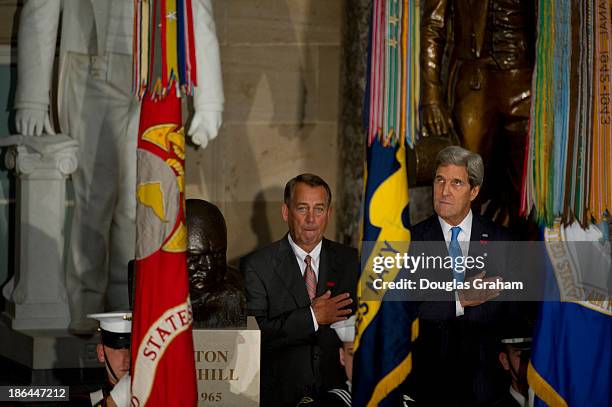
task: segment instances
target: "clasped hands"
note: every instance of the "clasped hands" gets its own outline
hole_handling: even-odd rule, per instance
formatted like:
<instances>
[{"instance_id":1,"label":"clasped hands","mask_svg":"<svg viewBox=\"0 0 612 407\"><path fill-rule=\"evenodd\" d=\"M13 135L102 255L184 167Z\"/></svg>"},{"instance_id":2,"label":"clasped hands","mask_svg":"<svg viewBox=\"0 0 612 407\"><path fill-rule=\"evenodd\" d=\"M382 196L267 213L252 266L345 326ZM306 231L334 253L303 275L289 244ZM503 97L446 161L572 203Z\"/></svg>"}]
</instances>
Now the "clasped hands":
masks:
<instances>
[{"instance_id":1,"label":"clasped hands","mask_svg":"<svg viewBox=\"0 0 612 407\"><path fill-rule=\"evenodd\" d=\"M331 297L331 291L328 290L322 295L313 299L311 305L314 314L318 324L324 325L348 319L346 316L352 313L352 309L343 309L353 303L353 301L350 297L349 293L344 293Z\"/></svg>"}]
</instances>

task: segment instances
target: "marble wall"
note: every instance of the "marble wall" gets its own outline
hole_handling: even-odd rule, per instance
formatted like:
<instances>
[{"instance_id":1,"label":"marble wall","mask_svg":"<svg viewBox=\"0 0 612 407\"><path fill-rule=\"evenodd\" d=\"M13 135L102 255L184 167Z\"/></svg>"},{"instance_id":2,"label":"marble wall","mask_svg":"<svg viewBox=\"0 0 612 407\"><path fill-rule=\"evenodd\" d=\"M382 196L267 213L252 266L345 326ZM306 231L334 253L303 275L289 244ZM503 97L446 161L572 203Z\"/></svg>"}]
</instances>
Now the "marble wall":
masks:
<instances>
[{"instance_id":1,"label":"marble wall","mask_svg":"<svg viewBox=\"0 0 612 407\"><path fill-rule=\"evenodd\" d=\"M221 48L222 67L226 100L223 126L219 135L206 149L189 148L187 152L187 197L208 199L218 205L225 215L228 225L229 261L235 264L239 257L280 237L287 231L280 215L284 185L288 179L302 172L314 172L326 179L335 193L338 186L339 150L338 146L341 76L341 50L346 0L213 0L217 30ZM9 68L11 43L15 41L15 30L20 0L0 0L0 52L7 55L0 67L0 137L8 134L8 114L12 101L9 90L15 79ZM7 173L0 168L0 286L7 278L10 241L9 226L10 191ZM327 237L336 237L335 220L329 227Z\"/></svg>"},{"instance_id":2,"label":"marble wall","mask_svg":"<svg viewBox=\"0 0 612 407\"><path fill-rule=\"evenodd\" d=\"M227 220L229 235L229 260L234 263L241 255L281 237L287 231L280 214L284 184L292 177L303 172L314 172L326 179L335 192L338 184L338 120L340 101L340 73L343 18L345 2L340 0L216 0L214 4L218 35L220 40L226 102L223 128L218 138L205 150L189 149L187 156L187 193L189 197L209 199L220 206ZM327 234L330 238L335 236L335 222L331 223Z\"/></svg>"}]
</instances>

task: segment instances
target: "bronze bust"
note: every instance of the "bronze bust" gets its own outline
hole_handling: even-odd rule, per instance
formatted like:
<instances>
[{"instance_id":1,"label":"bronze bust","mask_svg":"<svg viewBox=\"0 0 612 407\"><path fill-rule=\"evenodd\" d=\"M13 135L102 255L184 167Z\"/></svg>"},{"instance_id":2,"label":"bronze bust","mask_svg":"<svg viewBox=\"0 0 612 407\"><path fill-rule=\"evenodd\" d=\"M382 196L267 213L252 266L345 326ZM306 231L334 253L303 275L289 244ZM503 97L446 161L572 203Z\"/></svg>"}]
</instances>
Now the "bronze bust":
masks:
<instances>
[{"instance_id":1,"label":"bronze bust","mask_svg":"<svg viewBox=\"0 0 612 407\"><path fill-rule=\"evenodd\" d=\"M186 204L186 213L188 233L187 260L191 299L195 328L246 328L246 305L243 280L238 270L226 265L227 234L225 221L223 215L217 207L209 202L197 199L187 199Z\"/></svg>"}]
</instances>

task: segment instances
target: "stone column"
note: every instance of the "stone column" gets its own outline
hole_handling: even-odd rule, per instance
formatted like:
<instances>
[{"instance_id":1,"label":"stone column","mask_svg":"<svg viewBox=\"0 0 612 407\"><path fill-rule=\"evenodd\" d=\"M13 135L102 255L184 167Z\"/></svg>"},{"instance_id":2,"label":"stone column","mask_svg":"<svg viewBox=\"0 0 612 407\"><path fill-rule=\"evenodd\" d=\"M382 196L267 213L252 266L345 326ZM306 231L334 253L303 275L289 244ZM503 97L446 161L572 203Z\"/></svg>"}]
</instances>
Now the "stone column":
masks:
<instances>
[{"instance_id":1,"label":"stone column","mask_svg":"<svg viewBox=\"0 0 612 407\"><path fill-rule=\"evenodd\" d=\"M39 137L13 136L0 140L0 147L11 147L5 159L7 167L16 173L16 196L17 212L15 272L13 279L14 285L7 304L7 312L11 320L11 327L16 330L43 329L66 329L70 319L65 283L64 262L66 178L78 168L76 155L78 143L63 134Z\"/></svg>"},{"instance_id":2,"label":"stone column","mask_svg":"<svg viewBox=\"0 0 612 407\"><path fill-rule=\"evenodd\" d=\"M341 97L341 114L339 126L339 137L338 202L336 210L336 239L344 243L357 246L359 242L359 234L360 212L363 190L364 156L366 135L362 125L362 114L366 77L368 38L371 0L352 0L346 2L343 32L342 90Z\"/></svg>"}]
</instances>

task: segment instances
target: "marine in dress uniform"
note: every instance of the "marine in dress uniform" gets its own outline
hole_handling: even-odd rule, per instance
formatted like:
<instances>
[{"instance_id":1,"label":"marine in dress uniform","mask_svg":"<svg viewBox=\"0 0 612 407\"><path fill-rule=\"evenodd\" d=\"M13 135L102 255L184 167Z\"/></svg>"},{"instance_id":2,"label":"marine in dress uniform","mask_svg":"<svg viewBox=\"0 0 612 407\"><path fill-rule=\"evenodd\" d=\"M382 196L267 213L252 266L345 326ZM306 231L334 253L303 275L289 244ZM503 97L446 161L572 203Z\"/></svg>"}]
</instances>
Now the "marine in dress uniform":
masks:
<instances>
[{"instance_id":1,"label":"marine in dress uniform","mask_svg":"<svg viewBox=\"0 0 612 407\"><path fill-rule=\"evenodd\" d=\"M99 362L105 363L106 375L106 381L102 388L90 394L91 406L128 406L130 402L130 388L131 380L129 372L130 362L131 328L132 312L108 312L110 313L90 314L88 317L99 321L100 341L96 349Z\"/></svg>"}]
</instances>

